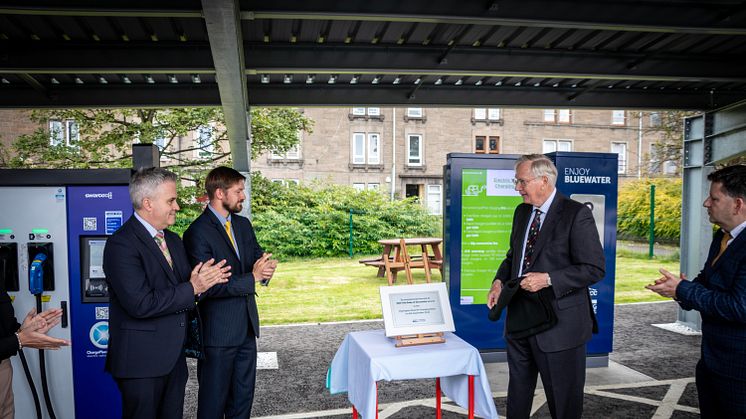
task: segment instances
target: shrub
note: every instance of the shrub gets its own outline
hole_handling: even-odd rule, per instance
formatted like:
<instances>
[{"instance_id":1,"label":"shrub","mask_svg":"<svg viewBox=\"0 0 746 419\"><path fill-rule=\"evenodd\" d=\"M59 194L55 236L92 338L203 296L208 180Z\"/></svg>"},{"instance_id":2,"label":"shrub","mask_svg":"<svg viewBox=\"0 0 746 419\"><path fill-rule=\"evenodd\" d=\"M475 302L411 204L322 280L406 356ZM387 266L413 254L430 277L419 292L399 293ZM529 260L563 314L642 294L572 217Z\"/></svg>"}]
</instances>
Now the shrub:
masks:
<instances>
[{"instance_id":1,"label":"shrub","mask_svg":"<svg viewBox=\"0 0 746 419\"><path fill-rule=\"evenodd\" d=\"M656 185L655 195L655 225L654 232L657 239L679 242L680 236L682 198L682 179L665 179L657 178L655 179L643 179L630 181L620 186L618 201L618 232L620 236L641 239L647 238L649 234L650 222L650 184Z\"/></svg>"},{"instance_id":2,"label":"shrub","mask_svg":"<svg viewBox=\"0 0 746 419\"><path fill-rule=\"evenodd\" d=\"M439 217L430 216L422 206L410 199L391 201L382 193L375 191L357 191L351 187L318 183L288 187L271 182L257 174L252 174L252 201L253 223L259 241L266 250L279 257L300 256L321 257L349 255L350 225L350 214L352 210L353 252L357 254L371 254L380 252L381 246L377 241L385 238L413 236L432 236L439 232Z\"/></svg>"}]
</instances>

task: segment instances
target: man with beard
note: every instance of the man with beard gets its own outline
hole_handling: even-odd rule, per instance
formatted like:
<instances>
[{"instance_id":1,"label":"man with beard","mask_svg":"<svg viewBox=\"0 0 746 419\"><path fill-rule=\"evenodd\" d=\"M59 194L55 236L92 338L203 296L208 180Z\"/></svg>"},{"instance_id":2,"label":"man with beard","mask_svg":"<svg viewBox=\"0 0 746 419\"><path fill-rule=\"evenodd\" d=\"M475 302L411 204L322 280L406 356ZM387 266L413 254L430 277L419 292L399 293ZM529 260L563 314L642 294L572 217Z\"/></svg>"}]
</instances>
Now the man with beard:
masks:
<instances>
[{"instance_id":1,"label":"man with beard","mask_svg":"<svg viewBox=\"0 0 746 419\"><path fill-rule=\"evenodd\" d=\"M225 259L231 267L232 276L227 283L217 285L200 296L198 305L202 323L202 336L205 358L198 361L199 394L198 399L198 418L250 418L256 375L257 351L256 339L259 335L259 320L255 297L255 283L260 282L265 286L274 273L277 263L259 245L250 221L238 214L242 209L245 198L245 177L236 170L226 167L217 167L206 176L205 185L209 200L207 208L190 226L184 234L184 243L192 264L213 258L217 260Z\"/></svg>"}]
</instances>

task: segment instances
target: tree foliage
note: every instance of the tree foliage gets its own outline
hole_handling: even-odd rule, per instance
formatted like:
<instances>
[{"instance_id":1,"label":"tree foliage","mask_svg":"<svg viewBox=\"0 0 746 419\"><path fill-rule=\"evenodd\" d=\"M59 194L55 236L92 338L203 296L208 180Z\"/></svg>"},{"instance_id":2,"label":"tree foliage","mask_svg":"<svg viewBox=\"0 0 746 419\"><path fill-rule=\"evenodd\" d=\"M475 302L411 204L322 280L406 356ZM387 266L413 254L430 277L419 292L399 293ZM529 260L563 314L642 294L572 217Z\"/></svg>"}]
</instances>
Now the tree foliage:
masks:
<instances>
[{"instance_id":1,"label":"tree foliage","mask_svg":"<svg viewBox=\"0 0 746 419\"><path fill-rule=\"evenodd\" d=\"M231 152L224 146L227 139L222 109L202 107L197 108L149 109L59 109L35 110L31 112L31 120L39 124L39 128L32 134L20 136L8 150L0 151L0 156L8 167L23 168L97 168L132 167L131 146L136 143L150 143L159 144L159 154L169 160L163 165L178 172L180 168L200 170L214 165L216 161L227 161ZM255 157L267 151L282 153L299 143L299 131L311 132L314 122L293 108L256 108L251 110L252 134L251 156ZM70 144L63 141L58 144L51 144L48 121L75 121L78 139ZM210 127L207 141L189 142L183 141L190 133L199 132L205 127Z\"/></svg>"},{"instance_id":2,"label":"tree foliage","mask_svg":"<svg viewBox=\"0 0 746 419\"><path fill-rule=\"evenodd\" d=\"M675 111L666 111L652 112L649 114L651 121L657 118L656 123L651 124L644 132L647 134L655 134L658 138L655 142L651 144L651 152L646 155L646 170L649 176L654 176L663 172L663 166L665 162L672 162L676 170L672 174L679 175L683 166L683 141L684 119L698 114L698 112L673 110Z\"/></svg>"},{"instance_id":3,"label":"tree foliage","mask_svg":"<svg viewBox=\"0 0 746 419\"><path fill-rule=\"evenodd\" d=\"M637 239L647 239L649 235L650 221L650 195L651 185L655 185L655 224L654 231L656 240L661 240L678 242L680 238L682 200L682 179L661 178L653 179L644 179L629 181L620 186L618 200L618 232L621 237Z\"/></svg>"}]
</instances>

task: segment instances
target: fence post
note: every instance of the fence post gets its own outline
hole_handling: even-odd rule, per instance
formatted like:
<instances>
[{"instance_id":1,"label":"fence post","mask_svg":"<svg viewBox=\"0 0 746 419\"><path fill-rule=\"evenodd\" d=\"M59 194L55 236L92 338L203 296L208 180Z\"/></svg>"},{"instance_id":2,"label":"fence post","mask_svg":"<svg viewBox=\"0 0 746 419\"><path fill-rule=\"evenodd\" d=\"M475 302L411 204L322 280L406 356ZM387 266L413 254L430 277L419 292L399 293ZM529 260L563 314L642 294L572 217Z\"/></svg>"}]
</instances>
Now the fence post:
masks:
<instances>
[{"instance_id":1,"label":"fence post","mask_svg":"<svg viewBox=\"0 0 746 419\"><path fill-rule=\"evenodd\" d=\"M353 209L350 209L349 212L349 257L352 258L353 256Z\"/></svg>"},{"instance_id":2,"label":"fence post","mask_svg":"<svg viewBox=\"0 0 746 419\"><path fill-rule=\"evenodd\" d=\"M655 234L654 230L655 226L655 185L651 183L650 188L650 211L649 234L649 258L653 259L654 253L654 248Z\"/></svg>"}]
</instances>

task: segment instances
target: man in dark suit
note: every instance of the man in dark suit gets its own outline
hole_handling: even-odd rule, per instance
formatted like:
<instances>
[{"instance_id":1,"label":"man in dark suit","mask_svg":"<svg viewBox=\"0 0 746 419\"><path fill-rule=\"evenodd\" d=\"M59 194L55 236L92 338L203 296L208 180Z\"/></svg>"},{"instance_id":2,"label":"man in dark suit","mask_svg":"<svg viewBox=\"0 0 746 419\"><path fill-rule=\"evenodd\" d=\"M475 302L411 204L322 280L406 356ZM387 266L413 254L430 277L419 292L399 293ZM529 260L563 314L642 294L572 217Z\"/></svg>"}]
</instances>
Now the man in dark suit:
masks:
<instances>
[{"instance_id":1,"label":"man in dark suit","mask_svg":"<svg viewBox=\"0 0 746 419\"><path fill-rule=\"evenodd\" d=\"M216 284L227 282L230 268L224 267L225 261L215 264L213 259L197 265L192 269L181 241L176 234L165 229L175 223L175 214L178 210L175 175L163 168L140 169L130 180L129 191L135 212L131 218L106 241L103 266L110 291L109 344L105 368L114 377L122 397L124 418L182 418L183 403L188 373L183 349L186 338L187 312L195 307L195 296L206 291Z\"/></svg>"},{"instance_id":2,"label":"man in dark suit","mask_svg":"<svg viewBox=\"0 0 746 419\"><path fill-rule=\"evenodd\" d=\"M270 259L270 254L264 253L256 238L250 220L238 215L245 199L245 177L235 170L227 167L217 167L206 176L205 185L209 200L207 208L190 226L184 234L184 242L192 264L207 258L225 259L231 267L232 275L228 283L215 286L200 297L199 310L201 317L205 358L198 361L199 394L198 399L198 418L250 418L253 401L256 373L257 351L256 339L259 335L259 320L255 297L255 283L259 281L266 285L274 273L276 261Z\"/></svg>"},{"instance_id":3,"label":"man in dark suit","mask_svg":"<svg viewBox=\"0 0 746 419\"><path fill-rule=\"evenodd\" d=\"M702 337L701 358L696 367L696 379L701 417L706 418L746 418L746 232L746 165L735 165L712 172L708 177L711 182L709 194L703 204L707 209L710 221L720 227L713 238L705 265L699 275L691 281L684 280L684 275L677 277L663 269L659 271L664 275L646 288L666 297L674 298L684 310L698 310L702 318Z\"/></svg>"},{"instance_id":4,"label":"man in dark suit","mask_svg":"<svg viewBox=\"0 0 746 419\"><path fill-rule=\"evenodd\" d=\"M582 413L585 370L586 342L590 339L596 324L587 287L603 278L605 271L605 258L591 211L584 205L569 199L556 191L557 169L545 155L523 155L516 163L514 184L524 201L515 210L509 250L497 272L488 296L488 307L492 308L497 303L503 284L512 279L523 276L520 287L507 309L507 329L526 320L511 315L511 307L516 299L540 297L556 314L556 323L533 329L544 331L516 336L506 332L509 379L506 416L512 419L529 418L538 374L541 376L552 418L580 418Z\"/></svg>"}]
</instances>

